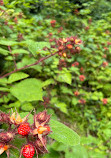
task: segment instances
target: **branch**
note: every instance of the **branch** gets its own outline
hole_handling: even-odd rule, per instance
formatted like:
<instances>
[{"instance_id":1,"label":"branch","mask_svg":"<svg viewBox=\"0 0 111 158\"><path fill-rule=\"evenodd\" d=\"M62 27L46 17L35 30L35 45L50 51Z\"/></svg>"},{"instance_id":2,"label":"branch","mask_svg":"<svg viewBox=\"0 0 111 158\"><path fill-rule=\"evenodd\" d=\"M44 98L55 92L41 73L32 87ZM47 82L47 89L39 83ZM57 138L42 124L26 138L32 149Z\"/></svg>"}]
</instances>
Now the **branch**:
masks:
<instances>
[{"instance_id":1,"label":"branch","mask_svg":"<svg viewBox=\"0 0 111 158\"><path fill-rule=\"evenodd\" d=\"M57 53L58 55L58 51L56 52L51 54L47 56L40 59L34 63L29 65L27 65L21 68L17 69L14 70L2 76L0 76L0 79L8 76L16 72L23 70L32 66L37 65L41 62L51 57L52 56L56 55Z\"/></svg>"}]
</instances>

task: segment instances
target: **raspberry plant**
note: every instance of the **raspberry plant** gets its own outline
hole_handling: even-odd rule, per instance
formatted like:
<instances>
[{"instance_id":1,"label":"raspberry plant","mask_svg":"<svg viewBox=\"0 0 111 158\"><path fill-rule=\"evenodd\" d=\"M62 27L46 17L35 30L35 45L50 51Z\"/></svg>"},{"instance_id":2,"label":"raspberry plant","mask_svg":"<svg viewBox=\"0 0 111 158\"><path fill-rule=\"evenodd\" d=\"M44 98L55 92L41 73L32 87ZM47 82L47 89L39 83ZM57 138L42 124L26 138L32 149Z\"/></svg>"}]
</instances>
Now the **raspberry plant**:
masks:
<instances>
[{"instance_id":1,"label":"raspberry plant","mask_svg":"<svg viewBox=\"0 0 111 158\"><path fill-rule=\"evenodd\" d=\"M51 131L51 128L49 123L50 119L51 116L47 114L47 112L45 109L43 112L39 112L37 115L34 111L34 114L31 119L32 124L31 125L28 121L28 117L30 116L31 112L23 118L17 113L19 112L14 112L10 115L3 112L0 112L0 123L4 123L8 125L7 131L4 131L0 133L0 155L6 152L8 158L10 158L10 149L13 148L19 151L20 153L20 158L22 157L22 155L26 158L33 158L35 151L37 156L37 158L39 154L44 154L48 152L48 150L46 146L47 144L47 136L52 132L52 133L55 132L54 135L55 140L58 134L64 138L65 137L67 143L68 142L72 142L74 143L70 145L78 144L79 142L79 136L75 133L66 127L65 126L65 125L62 127L61 124L56 125L56 121L55 124L54 130L55 131ZM13 142L18 136L19 140L26 139L26 143L23 143L20 150L18 147L18 143L16 147ZM66 131L70 133L69 138L69 140L66 136L66 132L65 134ZM61 133L60 130L62 131L63 130L59 127L63 128L64 126L65 130L66 130ZM62 140L61 137L59 141L64 142L65 142L65 140ZM53 124L55 123L52 123L52 130L53 130ZM53 138L53 134L51 134L52 139Z\"/></svg>"},{"instance_id":2,"label":"raspberry plant","mask_svg":"<svg viewBox=\"0 0 111 158\"><path fill-rule=\"evenodd\" d=\"M111 100L110 82L111 74L111 41L110 14L111 9L110 1L104 0L86 1L56 0L58 1L46 0L32 0L25 1L23 0L16 1L8 0L0 0L0 7L0 74L0 109L3 110L1 124L5 119L5 124L0 126L2 132L4 136L5 144L2 140L3 137L1 136L1 157L6 157L5 150L11 158L18 157L23 155L23 149L25 150L24 154L31 156L35 153L34 158L36 155L36 149L31 140L33 138L30 134L30 129L32 129L34 115L33 111L29 116L29 119L20 125L21 129L17 135L12 130L11 134L6 122L10 122L9 117L12 117L11 122L13 122L12 129L18 124L19 120L22 122L30 110L35 109L35 114L47 108L47 113L52 115L48 126L43 127L36 127L36 130L32 130L36 138L37 132L41 135L44 130L53 131L48 134L49 140L42 136L45 146L47 143L47 146L49 153L39 157L47 158L56 156L55 157L59 158L63 157L67 158L71 157L75 158L83 156L87 158L96 157L101 158L110 157L111 141L110 137L111 129L111 123L110 119L111 115L111 110L110 106ZM81 137L81 144L74 147L70 145L76 145L75 141L70 139L70 136L77 138L68 128L56 120L59 119L78 133ZM14 112L16 107L19 114L18 117L16 112L12 115L10 112L11 107ZM42 145L39 137L37 140L37 147ZM28 137L31 142L27 142L27 137ZM32 153L28 150L32 148ZM18 132L19 127L15 130ZM45 151L44 147L41 151Z\"/></svg>"}]
</instances>

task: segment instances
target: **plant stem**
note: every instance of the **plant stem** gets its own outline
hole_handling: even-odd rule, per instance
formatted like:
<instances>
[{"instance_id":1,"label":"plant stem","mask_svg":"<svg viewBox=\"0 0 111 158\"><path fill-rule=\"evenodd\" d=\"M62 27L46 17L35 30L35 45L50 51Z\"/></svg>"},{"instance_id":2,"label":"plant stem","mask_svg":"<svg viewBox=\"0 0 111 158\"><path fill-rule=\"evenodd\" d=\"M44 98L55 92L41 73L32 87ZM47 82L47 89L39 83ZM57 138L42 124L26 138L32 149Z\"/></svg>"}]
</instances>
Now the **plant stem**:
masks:
<instances>
[{"instance_id":1,"label":"plant stem","mask_svg":"<svg viewBox=\"0 0 111 158\"><path fill-rule=\"evenodd\" d=\"M15 70L17 70L17 65L15 59L15 57L12 53L11 47L9 45L8 48L10 52L10 53L12 56L14 62Z\"/></svg>"},{"instance_id":2,"label":"plant stem","mask_svg":"<svg viewBox=\"0 0 111 158\"><path fill-rule=\"evenodd\" d=\"M32 66L37 65L41 62L51 57L52 56L56 55L57 53L58 55L58 51L56 52L51 54L45 57L43 57L34 63L32 64L30 64L18 69L16 69L10 72L5 74L6 75L0 76L0 80L2 78L4 78L16 72L23 70Z\"/></svg>"}]
</instances>

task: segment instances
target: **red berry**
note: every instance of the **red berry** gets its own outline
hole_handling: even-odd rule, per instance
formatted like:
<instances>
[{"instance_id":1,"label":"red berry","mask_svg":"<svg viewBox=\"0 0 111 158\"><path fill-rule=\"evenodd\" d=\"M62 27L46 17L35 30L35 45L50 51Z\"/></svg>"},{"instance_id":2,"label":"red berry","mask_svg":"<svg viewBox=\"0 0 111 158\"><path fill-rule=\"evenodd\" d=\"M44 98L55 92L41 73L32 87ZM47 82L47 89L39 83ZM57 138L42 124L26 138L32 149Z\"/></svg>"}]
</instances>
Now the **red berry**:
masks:
<instances>
[{"instance_id":1,"label":"red berry","mask_svg":"<svg viewBox=\"0 0 111 158\"><path fill-rule=\"evenodd\" d=\"M34 145L28 144L24 146L22 151L22 155L26 158L32 158L34 156L35 150L33 146Z\"/></svg>"},{"instance_id":2,"label":"red berry","mask_svg":"<svg viewBox=\"0 0 111 158\"><path fill-rule=\"evenodd\" d=\"M107 98L103 98L102 101L104 105L108 103L108 102Z\"/></svg>"},{"instance_id":3,"label":"red berry","mask_svg":"<svg viewBox=\"0 0 111 158\"><path fill-rule=\"evenodd\" d=\"M79 78L80 81L84 81L85 80L85 76L84 75L80 75Z\"/></svg>"},{"instance_id":4,"label":"red berry","mask_svg":"<svg viewBox=\"0 0 111 158\"><path fill-rule=\"evenodd\" d=\"M18 129L18 133L23 136L28 135L28 134L30 131L30 127L28 123L23 123L25 124L21 124Z\"/></svg>"}]
</instances>

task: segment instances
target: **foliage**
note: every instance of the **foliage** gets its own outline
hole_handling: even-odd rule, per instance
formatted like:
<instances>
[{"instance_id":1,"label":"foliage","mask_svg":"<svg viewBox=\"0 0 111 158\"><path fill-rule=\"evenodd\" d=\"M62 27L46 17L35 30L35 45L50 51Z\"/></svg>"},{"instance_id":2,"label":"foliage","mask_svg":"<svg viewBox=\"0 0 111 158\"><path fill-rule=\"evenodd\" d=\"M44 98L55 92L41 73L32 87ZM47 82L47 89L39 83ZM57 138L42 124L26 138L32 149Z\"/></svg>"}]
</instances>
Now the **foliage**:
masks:
<instances>
[{"instance_id":1,"label":"foliage","mask_svg":"<svg viewBox=\"0 0 111 158\"><path fill-rule=\"evenodd\" d=\"M52 114L52 118L57 120L59 119L64 123L77 132L81 137L81 144L75 147L70 147L58 141L59 137L58 137L56 142L49 139L50 145L48 147L50 153L42 156L44 158L48 158L53 156L62 158L63 157L67 158L71 157L80 158L84 157L89 158L93 157L110 158L111 146L111 134L111 106L110 108L111 100L111 92L110 88L111 68L111 27L110 23L111 9L111 2L106 0L99 0L89 1L85 0L77 1L67 1L57 0L53 1L49 0L34 1L30 0L25 1L23 0L18 1L4 0L4 5L0 7L1 8L0 13L1 18L0 21L1 28L0 33L0 71L1 75L0 84L0 91L1 99L0 97L1 110L8 113L11 107L15 111L15 107L19 112L27 113L34 108L39 112L46 108L48 113ZM74 49L79 49L78 53L71 54L69 50L61 51L57 42L57 41L62 42L70 37L74 37L82 41L82 45L76 44ZM45 60L40 60L52 54L54 54ZM54 128L52 123L52 127L55 132L57 130L56 125ZM59 49L59 55L55 54L54 55ZM15 70L19 68L19 72ZM8 73L9 75L3 76Z\"/></svg>"}]
</instances>

